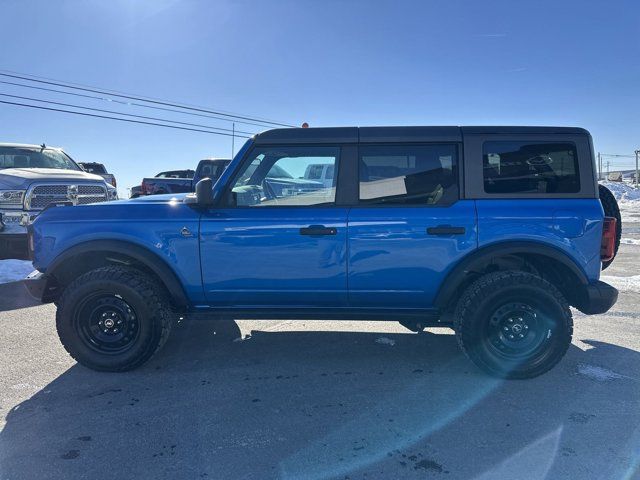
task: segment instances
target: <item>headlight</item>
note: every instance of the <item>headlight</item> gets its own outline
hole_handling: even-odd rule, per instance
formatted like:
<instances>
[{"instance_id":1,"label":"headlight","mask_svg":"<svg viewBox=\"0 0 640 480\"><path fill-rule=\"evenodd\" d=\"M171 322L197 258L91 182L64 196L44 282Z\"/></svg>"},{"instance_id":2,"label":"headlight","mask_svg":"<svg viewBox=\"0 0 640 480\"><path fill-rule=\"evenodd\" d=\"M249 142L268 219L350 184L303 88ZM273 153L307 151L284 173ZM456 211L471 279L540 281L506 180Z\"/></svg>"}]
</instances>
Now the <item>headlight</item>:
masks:
<instances>
[{"instance_id":1,"label":"headlight","mask_svg":"<svg viewBox=\"0 0 640 480\"><path fill-rule=\"evenodd\" d=\"M118 198L117 189L112 187L111 186L107 184L107 188L108 200L118 200Z\"/></svg>"},{"instance_id":2,"label":"headlight","mask_svg":"<svg viewBox=\"0 0 640 480\"><path fill-rule=\"evenodd\" d=\"M0 190L0 207L5 207L10 208L12 207L17 208L21 208L23 204L24 194L25 196L25 190Z\"/></svg>"}]
</instances>

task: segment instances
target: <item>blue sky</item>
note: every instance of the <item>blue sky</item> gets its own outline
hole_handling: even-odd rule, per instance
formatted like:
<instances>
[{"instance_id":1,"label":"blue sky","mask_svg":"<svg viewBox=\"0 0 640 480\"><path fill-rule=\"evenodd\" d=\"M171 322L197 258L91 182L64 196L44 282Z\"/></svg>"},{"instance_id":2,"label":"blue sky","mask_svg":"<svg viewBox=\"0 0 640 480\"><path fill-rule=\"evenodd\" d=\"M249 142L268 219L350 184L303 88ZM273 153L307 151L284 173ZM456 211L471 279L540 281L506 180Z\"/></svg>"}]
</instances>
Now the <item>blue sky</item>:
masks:
<instances>
[{"instance_id":1,"label":"blue sky","mask_svg":"<svg viewBox=\"0 0 640 480\"><path fill-rule=\"evenodd\" d=\"M0 47L0 70L9 70L297 124L307 121L313 126L354 125L460 125L467 124L566 125L586 127L593 133L596 151L631 154L640 144L640 4L636 1L380 1L165 1L37 1L1 0L0 4L3 32ZM0 105L0 140L63 146L76 160L103 162L118 176L120 187L131 187L142 178L166 169L192 167L204 156L230 156L231 141L226 137L149 127ZM28 91L0 84L0 92L77 103L82 100L43 92ZM171 116L182 121L224 126L228 124L186 116ZM98 108L117 109L105 102L83 100L83 104ZM163 116L163 112L126 108L127 113Z\"/></svg>"}]
</instances>

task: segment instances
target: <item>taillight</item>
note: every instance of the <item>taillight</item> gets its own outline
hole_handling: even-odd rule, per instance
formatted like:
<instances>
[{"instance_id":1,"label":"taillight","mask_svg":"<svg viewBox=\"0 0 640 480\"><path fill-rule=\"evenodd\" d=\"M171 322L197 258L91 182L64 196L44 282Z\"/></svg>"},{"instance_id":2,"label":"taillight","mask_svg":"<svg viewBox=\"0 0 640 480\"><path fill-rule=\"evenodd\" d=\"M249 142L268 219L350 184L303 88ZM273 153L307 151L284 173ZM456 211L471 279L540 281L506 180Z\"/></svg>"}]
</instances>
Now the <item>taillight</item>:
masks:
<instances>
[{"instance_id":1,"label":"taillight","mask_svg":"<svg viewBox=\"0 0 640 480\"><path fill-rule=\"evenodd\" d=\"M616 233L617 219L613 217L604 217L602 235L600 254L601 260L605 262L612 260L615 255Z\"/></svg>"},{"instance_id":2,"label":"taillight","mask_svg":"<svg viewBox=\"0 0 640 480\"><path fill-rule=\"evenodd\" d=\"M111 179L111 183L114 188L117 188L117 183L115 177L112 177Z\"/></svg>"}]
</instances>

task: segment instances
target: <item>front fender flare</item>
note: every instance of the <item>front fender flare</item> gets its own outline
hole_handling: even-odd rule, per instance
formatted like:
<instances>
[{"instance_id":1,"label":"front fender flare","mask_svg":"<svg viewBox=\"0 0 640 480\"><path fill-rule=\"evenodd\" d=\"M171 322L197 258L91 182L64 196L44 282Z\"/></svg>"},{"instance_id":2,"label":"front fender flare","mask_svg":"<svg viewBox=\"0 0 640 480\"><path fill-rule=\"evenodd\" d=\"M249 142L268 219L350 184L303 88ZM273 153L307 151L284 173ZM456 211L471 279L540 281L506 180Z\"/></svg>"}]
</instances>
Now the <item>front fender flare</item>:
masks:
<instances>
[{"instance_id":1,"label":"front fender flare","mask_svg":"<svg viewBox=\"0 0 640 480\"><path fill-rule=\"evenodd\" d=\"M47 275L51 275L55 277L55 271L59 268L68 260L78 255L93 252L111 252L115 254L121 254L130 257L144 265L152 271L160 280L164 284L175 304L181 306L186 306L190 303L181 282L174 271L164 259L155 253L144 247L130 242L119 240L93 240L78 244L67 249L57 256L49 265L46 270Z\"/></svg>"}]
</instances>

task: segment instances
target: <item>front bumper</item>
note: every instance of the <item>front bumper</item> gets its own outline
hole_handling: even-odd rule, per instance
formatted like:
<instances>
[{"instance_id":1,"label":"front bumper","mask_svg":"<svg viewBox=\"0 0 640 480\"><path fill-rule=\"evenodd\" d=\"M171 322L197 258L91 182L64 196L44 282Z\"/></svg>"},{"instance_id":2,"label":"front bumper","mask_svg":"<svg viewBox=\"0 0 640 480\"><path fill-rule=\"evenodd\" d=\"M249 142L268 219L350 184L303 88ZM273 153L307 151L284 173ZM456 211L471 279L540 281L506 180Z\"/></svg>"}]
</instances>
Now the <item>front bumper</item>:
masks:
<instances>
[{"instance_id":1,"label":"front bumper","mask_svg":"<svg viewBox=\"0 0 640 480\"><path fill-rule=\"evenodd\" d=\"M585 289L584 297L581 303L582 304L576 307L583 313L589 315L605 313L616 303L618 296L618 290L605 282L597 281L589 284Z\"/></svg>"},{"instance_id":2,"label":"front bumper","mask_svg":"<svg viewBox=\"0 0 640 480\"><path fill-rule=\"evenodd\" d=\"M38 214L31 212L26 212L19 210L2 210L0 213L0 259L15 259L26 260L30 259L28 245L27 227L35 218Z\"/></svg>"}]
</instances>

